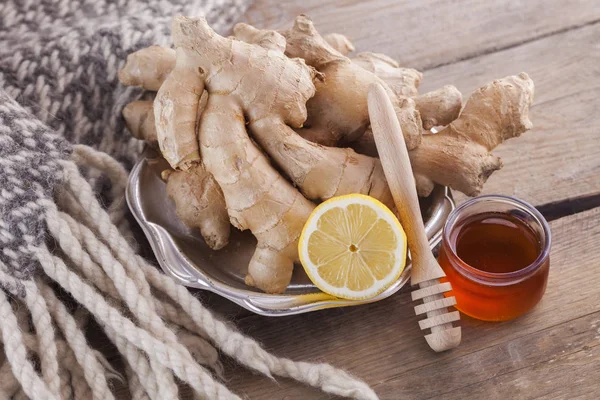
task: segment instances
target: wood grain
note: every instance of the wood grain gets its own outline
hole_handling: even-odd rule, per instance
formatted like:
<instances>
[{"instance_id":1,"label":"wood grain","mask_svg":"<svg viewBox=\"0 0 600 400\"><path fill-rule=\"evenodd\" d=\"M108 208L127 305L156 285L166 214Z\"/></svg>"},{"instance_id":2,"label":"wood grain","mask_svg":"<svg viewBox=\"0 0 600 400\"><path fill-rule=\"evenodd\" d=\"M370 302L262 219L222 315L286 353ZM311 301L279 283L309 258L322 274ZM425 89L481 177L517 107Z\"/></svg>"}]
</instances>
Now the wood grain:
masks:
<instances>
[{"instance_id":1,"label":"wood grain","mask_svg":"<svg viewBox=\"0 0 600 400\"><path fill-rule=\"evenodd\" d=\"M591 316L600 313L600 249L597 244L600 233L600 209L595 209L551 222L554 240L551 256L551 269L547 291L541 303L530 313L516 320L502 323L486 323L462 317L463 342L457 349L440 355L429 351L416 326L416 318L412 312L409 293L405 291L379 303L343 310L329 310L302 316L274 320L255 316L241 320L238 324L278 354L298 359L324 360L345 368L364 379L385 399L408 398L426 398L454 390L462 390L463 398L470 398L467 387L504 373L508 382L515 377L511 372L537 365L596 344L600 336L600 332L594 331L592 336L588 331L600 329L600 322ZM295 399L327 397L293 382L281 381L279 387L260 377L251 377L244 371L236 369L228 374L235 377L230 383L232 389L256 399L279 398ZM575 337L585 330L587 335L585 341L576 341ZM589 374L596 372L592 364L582 367ZM422 382L423 373L437 378ZM498 376L495 384L502 384Z\"/></svg>"},{"instance_id":2,"label":"wood grain","mask_svg":"<svg viewBox=\"0 0 600 400\"><path fill-rule=\"evenodd\" d=\"M545 329L447 361L443 361L440 366L432 369L428 367L418 368L402 375L402 386L394 381L378 385L378 394L383 398L401 398L420 399L441 398L448 399L483 398L487 399L526 398L547 397L550 393L561 394L558 398L570 398L589 392L597 382L589 376L594 365L584 365L577 374L584 385L574 386L565 381L573 378L572 372L566 373L567 361L584 355L588 358L585 364L598 362L600 335L596 327L600 326L600 311L573 320L566 324L561 324ZM431 381L444 384L431 385Z\"/></svg>"},{"instance_id":3,"label":"wood grain","mask_svg":"<svg viewBox=\"0 0 600 400\"><path fill-rule=\"evenodd\" d=\"M593 0L578 1L574 0L490 1L468 0L458 2L441 0L412 1L382 0L365 1L349 0L324 1L318 0L290 1L256 0L245 16L245 21L262 28L278 29L289 27L296 16L302 13L309 15L315 22L317 29L323 33L339 32L349 36L359 51L381 52L399 60L403 65L420 69L425 69L509 47L570 28L583 25L600 19L600 2Z\"/></svg>"}]
</instances>

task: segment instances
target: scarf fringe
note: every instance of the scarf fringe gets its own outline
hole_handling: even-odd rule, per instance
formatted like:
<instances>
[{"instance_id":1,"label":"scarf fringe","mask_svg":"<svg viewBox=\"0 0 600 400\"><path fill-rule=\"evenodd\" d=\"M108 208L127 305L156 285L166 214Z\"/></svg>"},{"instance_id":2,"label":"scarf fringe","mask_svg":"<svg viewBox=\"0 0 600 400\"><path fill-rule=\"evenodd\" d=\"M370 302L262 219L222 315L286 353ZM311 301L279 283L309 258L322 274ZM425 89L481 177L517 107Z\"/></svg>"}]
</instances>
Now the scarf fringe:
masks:
<instances>
[{"instance_id":1,"label":"scarf fringe","mask_svg":"<svg viewBox=\"0 0 600 400\"><path fill-rule=\"evenodd\" d=\"M0 265L0 280L15 298L9 300L4 292L0 291L0 326L6 359L0 368L0 399L25 396L35 399L115 399L108 382L112 379L124 380L102 355L90 347L83 333L89 316L93 316L124 358L125 376L132 400L177 399L179 395L175 377L192 389L196 398L221 399L240 399L222 383L223 369L217 348L240 363L269 377L278 376L294 379L332 394L363 400L377 399L376 394L365 383L330 365L299 362L271 355L257 343L217 318L183 286L177 284L137 254L132 234L126 220L124 193L128 175L119 163L106 154L78 144L70 161L61 161L64 176L63 185L57 193L57 204L47 200L45 218L50 233L60 251L50 251L45 245L31 248L45 273L33 281L19 282L6 273L7 269ZM81 176L78 166L92 168L107 176L111 183L111 203L106 210L101 206L88 182ZM80 307L72 314L49 285L55 282L78 302ZM20 305L15 312L10 302ZM39 359L39 368L31 361ZM20 284L25 286L23 298ZM29 317L34 332L29 329Z\"/></svg>"}]
</instances>

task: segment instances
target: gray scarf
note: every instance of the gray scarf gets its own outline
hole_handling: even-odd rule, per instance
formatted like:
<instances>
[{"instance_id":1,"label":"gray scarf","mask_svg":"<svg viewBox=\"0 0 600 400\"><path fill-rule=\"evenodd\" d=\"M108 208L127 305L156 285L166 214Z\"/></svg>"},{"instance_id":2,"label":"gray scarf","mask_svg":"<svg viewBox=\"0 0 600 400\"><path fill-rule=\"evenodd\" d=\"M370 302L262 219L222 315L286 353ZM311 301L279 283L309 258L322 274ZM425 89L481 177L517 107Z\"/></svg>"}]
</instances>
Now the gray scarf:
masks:
<instances>
[{"instance_id":1,"label":"gray scarf","mask_svg":"<svg viewBox=\"0 0 600 400\"><path fill-rule=\"evenodd\" d=\"M122 107L140 95L140 90L119 85L117 74L129 53L152 44L169 45L171 16L179 14L190 15L205 14L217 30L227 30L243 12L246 6L243 0L145 1L89 0L76 1L44 0L40 1L6 0L0 4L0 158L4 172L0 177L2 192L0 199L0 238L2 245L0 259L15 277L28 280L36 268L27 249L28 244L38 245L43 239L40 198L49 198L60 174L56 161L70 153L70 144L81 143L111 155L130 168L141 151L142 143L130 136L121 117Z\"/></svg>"}]
</instances>

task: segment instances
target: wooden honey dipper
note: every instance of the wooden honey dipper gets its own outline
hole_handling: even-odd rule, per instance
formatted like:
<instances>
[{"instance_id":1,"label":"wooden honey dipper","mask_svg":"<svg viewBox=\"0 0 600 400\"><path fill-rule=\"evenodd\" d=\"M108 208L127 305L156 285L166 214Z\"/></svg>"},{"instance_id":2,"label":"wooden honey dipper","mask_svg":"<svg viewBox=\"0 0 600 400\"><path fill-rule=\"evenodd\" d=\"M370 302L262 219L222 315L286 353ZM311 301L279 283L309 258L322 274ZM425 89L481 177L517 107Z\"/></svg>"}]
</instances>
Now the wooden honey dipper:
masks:
<instances>
[{"instance_id":1,"label":"wooden honey dipper","mask_svg":"<svg viewBox=\"0 0 600 400\"><path fill-rule=\"evenodd\" d=\"M421 330L431 329L431 333L424 337L433 351L440 352L456 347L461 342L461 327L452 327L452 322L461 319L458 311L448 312L447 308L456 304L455 296L445 298L444 293L452 289L450 282L440 283L438 279L446 276L437 262L430 249L421 215L415 183L407 150L400 125L392 104L384 88L379 84L372 84L368 91L368 108L371 126L379 155L388 184L396 205L402 225L406 232L412 262L411 285L420 287L412 292L412 301L423 301L414 308L417 315L426 314L427 318L418 322Z\"/></svg>"}]
</instances>

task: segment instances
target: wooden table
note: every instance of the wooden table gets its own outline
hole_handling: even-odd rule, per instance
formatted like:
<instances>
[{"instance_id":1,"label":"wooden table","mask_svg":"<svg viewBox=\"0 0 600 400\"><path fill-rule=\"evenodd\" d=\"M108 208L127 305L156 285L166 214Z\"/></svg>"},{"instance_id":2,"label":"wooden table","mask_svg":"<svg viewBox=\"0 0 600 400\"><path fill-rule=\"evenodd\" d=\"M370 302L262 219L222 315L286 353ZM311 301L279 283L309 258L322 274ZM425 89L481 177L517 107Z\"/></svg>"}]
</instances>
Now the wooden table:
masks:
<instances>
[{"instance_id":1,"label":"wooden table","mask_svg":"<svg viewBox=\"0 0 600 400\"><path fill-rule=\"evenodd\" d=\"M490 178L484 192L517 196L538 206L551 222L553 241L548 289L541 303L530 313L512 322L484 323L462 316L463 341L458 349L439 355L429 350L418 327L407 288L382 302L353 308L333 309L291 317L267 318L252 314L212 295L202 294L215 310L229 316L240 329L263 343L266 348L279 355L305 361L325 361L344 369L368 382L382 399L598 399L600 386L600 1L551 0L507 1L340 0L336 1L302 0L284 1L258 0L245 15L244 20L259 27L279 28L289 26L296 14L307 13L322 33L339 32L351 37L359 51L381 52L424 72L421 93L452 83L465 94L495 78L526 71L536 83L536 95L531 117L535 127L520 138L507 142L494 152L502 157L506 166ZM277 385L226 360L228 385L234 392L252 399L326 399L330 396L291 381L280 379Z\"/></svg>"}]
</instances>

